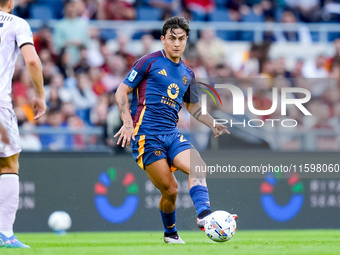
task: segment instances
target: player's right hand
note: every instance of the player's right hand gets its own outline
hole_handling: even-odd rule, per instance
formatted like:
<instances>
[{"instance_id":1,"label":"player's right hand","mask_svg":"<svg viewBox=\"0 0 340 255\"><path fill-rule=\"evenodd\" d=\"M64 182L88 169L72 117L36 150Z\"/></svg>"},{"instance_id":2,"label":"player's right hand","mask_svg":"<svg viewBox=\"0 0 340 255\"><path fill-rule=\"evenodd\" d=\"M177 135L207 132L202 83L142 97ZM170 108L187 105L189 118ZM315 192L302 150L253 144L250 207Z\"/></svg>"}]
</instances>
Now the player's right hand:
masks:
<instances>
[{"instance_id":1,"label":"player's right hand","mask_svg":"<svg viewBox=\"0 0 340 255\"><path fill-rule=\"evenodd\" d=\"M133 140L135 140L134 130L133 126L129 126L123 125L120 129L114 136L115 137L119 136L119 138L117 142L117 145L120 145L121 141L122 142L121 146L124 147L128 148L131 142L131 138Z\"/></svg>"},{"instance_id":2,"label":"player's right hand","mask_svg":"<svg viewBox=\"0 0 340 255\"><path fill-rule=\"evenodd\" d=\"M38 97L34 97L32 101L33 107L37 112L35 118L34 116L34 120L36 120L42 117L46 112L46 104L44 98Z\"/></svg>"}]
</instances>

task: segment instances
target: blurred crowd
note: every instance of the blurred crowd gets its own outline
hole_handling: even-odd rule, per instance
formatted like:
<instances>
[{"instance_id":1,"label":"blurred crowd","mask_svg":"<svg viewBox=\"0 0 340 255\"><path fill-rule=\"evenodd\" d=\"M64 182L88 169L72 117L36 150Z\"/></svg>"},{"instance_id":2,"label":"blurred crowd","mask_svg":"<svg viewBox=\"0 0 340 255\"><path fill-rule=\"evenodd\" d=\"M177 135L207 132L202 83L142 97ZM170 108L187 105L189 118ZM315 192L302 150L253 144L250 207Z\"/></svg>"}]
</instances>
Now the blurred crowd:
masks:
<instances>
[{"instance_id":1,"label":"blurred crowd","mask_svg":"<svg viewBox=\"0 0 340 255\"><path fill-rule=\"evenodd\" d=\"M72 0L75 4L77 15L84 19L95 20L131 20L154 19L163 19L167 16L180 15L193 20L198 20L207 21L217 19L213 15L221 13L216 11L224 11L231 21L240 21L252 19L263 22L267 20L280 22L285 18L283 14L288 10L292 13L298 21L305 22L340 22L339 0ZM70 0L16 0L16 6L14 13L26 19L35 18L36 13L34 9L37 5L44 5L51 8L53 18L59 19L63 17L62 7ZM156 9L160 12L154 11L155 17L150 17L143 16L143 11L147 10L151 11Z\"/></svg>"},{"instance_id":2,"label":"blurred crowd","mask_svg":"<svg viewBox=\"0 0 340 255\"><path fill-rule=\"evenodd\" d=\"M88 25L86 19L114 19L114 16L101 16L99 7L104 4L106 10L118 10L108 6L116 4L132 7L137 3L112 0L93 0L81 1L67 1L63 6L63 18L56 23L53 29L45 25L34 33L34 43L42 63L45 86L45 95L48 107L47 115L37 122L33 121L34 113L29 100L34 91L22 59L18 60L13 80L13 102L19 125L23 129L29 129L36 126L40 127L79 130L88 127L102 127L104 137L86 137L81 135L61 134L60 135L43 133L39 135L22 133L22 148L29 150L81 150L89 145L104 144L116 150L113 134L120 129L121 123L114 95L117 88L134 64L140 57L153 51L157 41L152 34L144 33L139 41L142 50L137 54L129 50L128 46L132 40L127 34L119 34L115 40L116 48L110 47L110 42L101 37L100 29ZM196 42L188 42L187 49L183 57L184 61L194 70L197 78L208 79L212 83L218 79L265 80L255 87L254 107L258 109L268 109L271 105L271 87L289 86L305 87L311 91L313 100L309 103L308 108L313 115L313 119L306 122L300 112L289 111L299 122L299 126L310 129L329 129L340 130L340 39L335 39L333 43L335 55L320 54L313 63L305 63L303 59L296 59L292 68L288 69L285 56L273 59L269 56L271 41L265 41L261 44L249 43L249 49L241 53L239 63L232 62L226 54L225 48L229 43L218 37L213 29L201 30L199 38ZM296 1L281 0L274 4L290 7L290 12L302 19L304 15L311 18L307 11L318 13L318 21L323 17L320 12L330 4L338 5L337 1L302 0ZM225 0L228 10L242 12L246 9L255 11L259 7L265 16L265 8L273 5L272 1L246 0ZM17 13L24 13L23 8L32 5L34 1L17 0ZM188 134L190 127L190 118L184 118L178 123L181 129ZM211 1L187 1L187 8L194 8L195 3L211 3L212 9L218 4ZM127 15L131 19L135 19L135 12L133 8ZM230 95L226 93L224 101L231 102ZM149 2L158 5L162 8L163 1ZM230 113L228 105L220 111ZM181 115L185 116L188 112L182 111ZM336 148L340 142L332 145ZM323 78L328 81L321 82ZM271 118L276 116L265 116Z\"/></svg>"}]
</instances>

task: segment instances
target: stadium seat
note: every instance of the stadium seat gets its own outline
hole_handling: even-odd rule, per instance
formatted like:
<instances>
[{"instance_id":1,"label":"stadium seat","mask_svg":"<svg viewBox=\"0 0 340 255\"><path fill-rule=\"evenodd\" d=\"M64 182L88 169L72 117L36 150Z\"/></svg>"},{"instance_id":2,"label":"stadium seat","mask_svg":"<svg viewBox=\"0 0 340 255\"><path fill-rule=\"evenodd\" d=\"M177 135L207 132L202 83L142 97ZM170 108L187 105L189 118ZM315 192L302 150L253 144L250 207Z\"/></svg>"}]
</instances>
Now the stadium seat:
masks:
<instances>
[{"instance_id":1,"label":"stadium seat","mask_svg":"<svg viewBox=\"0 0 340 255\"><path fill-rule=\"evenodd\" d=\"M103 40L108 40L115 39L117 36L116 32L114 30L110 29L101 29L100 32L100 38L105 39Z\"/></svg>"},{"instance_id":2,"label":"stadium seat","mask_svg":"<svg viewBox=\"0 0 340 255\"><path fill-rule=\"evenodd\" d=\"M264 22L264 16L261 16L257 15L252 11L248 14L243 16L242 18L242 22ZM254 32L252 31L243 31L242 34L242 40L247 41L253 41L254 39Z\"/></svg>"},{"instance_id":3,"label":"stadium seat","mask_svg":"<svg viewBox=\"0 0 340 255\"><path fill-rule=\"evenodd\" d=\"M137 19L140 20L148 21L161 20L162 12L162 10L157 8L148 7L142 6L141 6L137 8Z\"/></svg>"},{"instance_id":4,"label":"stadium seat","mask_svg":"<svg viewBox=\"0 0 340 255\"><path fill-rule=\"evenodd\" d=\"M30 10L30 17L33 19L38 19L46 21L51 19L55 19L56 17L53 8L49 5L32 5L31 9Z\"/></svg>"},{"instance_id":5,"label":"stadium seat","mask_svg":"<svg viewBox=\"0 0 340 255\"><path fill-rule=\"evenodd\" d=\"M229 16L227 9L223 8L219 8L210 14L210 21L215 22L232 22ZM239 32L235 31L229 31L217 30L216 33L217 36L222 39L225 40L231 41L238 40L238 36Z\"/></svg>"},{"instance_id":6,"label":"stadium seat","mask_svg":"<svg viewBox=\"0 0 340 255\"><path fill-rule=\"evenodd\" d=\"M229 0L215 0L215 3L217 8L220 7L226 7L227 4Z\"/></svg>"},{"instance_id":7,"label":"stadium seat","mask_svg":"<svg viewBox=\"0 0 340 255\"><path fill-rule=\"evenodd\" d=\"M64 4L63 0L35 0L34 3L36 5L49 5L53 10L55 14L55 17L58 19L63 17L63 8Z\"/></svg>"}]
</instances>

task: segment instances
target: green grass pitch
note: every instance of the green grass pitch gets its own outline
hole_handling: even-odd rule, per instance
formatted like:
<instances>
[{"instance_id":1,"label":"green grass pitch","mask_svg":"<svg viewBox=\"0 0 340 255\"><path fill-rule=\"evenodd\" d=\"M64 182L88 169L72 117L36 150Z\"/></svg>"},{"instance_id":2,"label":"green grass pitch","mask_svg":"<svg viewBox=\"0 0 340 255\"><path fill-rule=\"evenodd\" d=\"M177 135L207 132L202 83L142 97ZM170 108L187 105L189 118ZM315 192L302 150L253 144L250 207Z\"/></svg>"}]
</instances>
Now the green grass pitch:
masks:
<instances>
[{"instance_id":1,"label":"green grass pitch","mask_svg":"<svg viewBox=\"0 0 340 255\"><path fill-rule=\"evenodd\" d=\"M0 249L0 255L14 254L55 255L92 255L107 254L150 255L154 254L161 255L180 255L184 254L205 255L214 255L221 254L226 255L243 254L247 255L254 254L294 254L298 255L303 254L340 254L340 230L286 230L281 231L237 231L233 239L225 243L215 243L209 240L202 231L181 231L180 234L187 244L164 244L161 232L90 232L69 233L64 236L59 236L52 233L24 233L18 234L19 240L31 246L33 249Z\"/></svg>"}]
</instances>

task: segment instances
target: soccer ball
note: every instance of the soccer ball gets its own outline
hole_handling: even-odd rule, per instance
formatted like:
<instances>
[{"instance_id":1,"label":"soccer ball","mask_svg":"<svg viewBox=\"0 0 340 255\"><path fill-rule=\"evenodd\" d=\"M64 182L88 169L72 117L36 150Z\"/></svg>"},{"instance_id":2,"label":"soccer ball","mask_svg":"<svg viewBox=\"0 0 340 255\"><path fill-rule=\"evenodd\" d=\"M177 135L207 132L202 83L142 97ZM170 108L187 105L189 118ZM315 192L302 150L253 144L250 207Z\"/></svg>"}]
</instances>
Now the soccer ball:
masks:
<instances>
[{"instance_id":1,"label":"soccer ball","mask_svg":"<svg viewBox=\"0 0 340 255\"><path fill-rule=\"evenodd\" d=\"M48 222L48 226L54 231L59 234L64 234L66 230L67 230L71 227L72 223L71 217L70 216L67 212L63 211L54 211L49 217Z\"/></svg>"},{"instance_id":2,"label":"soccer ball","mask_svg":"<svg viewBox=\"0 0 340 255\"><path fill-rule=\"evenodd\" d=\"M205 232L210 239L216 242L225 242L230 240L234 235L236 231L236 222L233 216L229 213L225 211L215 211L209 215L205 218L204 227Z\"/></svg>"}]
</instances>

